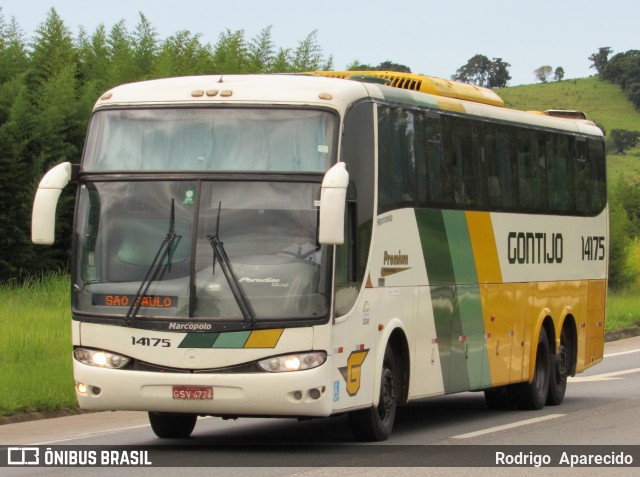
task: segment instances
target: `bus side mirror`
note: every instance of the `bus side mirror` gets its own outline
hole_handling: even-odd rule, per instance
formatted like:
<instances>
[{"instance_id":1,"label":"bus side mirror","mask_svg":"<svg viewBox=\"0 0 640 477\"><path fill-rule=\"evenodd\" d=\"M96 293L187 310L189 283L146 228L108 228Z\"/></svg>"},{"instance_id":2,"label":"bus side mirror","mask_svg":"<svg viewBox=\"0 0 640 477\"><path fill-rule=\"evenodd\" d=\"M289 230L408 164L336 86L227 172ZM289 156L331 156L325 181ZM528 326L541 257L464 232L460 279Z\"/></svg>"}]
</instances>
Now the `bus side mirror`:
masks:
<instances>
[{"instance_id":1,"label":"bus side mirror","mask_svg":"<svg viewBox=\"0 0 640 477\"><path fill-rule=\"evenodd\" d=\"M40 182L34 200L32 212L32 221L31 238L33 243L50 245L54 243L55 221L55 216L58 199L63 188L72 180L73 170L72 164L68 162L64 162L54 167L47 172Z\"/></svg>"},{"instance_id":2,"label":"bus side mirror","mask_svg":"<svg viewBox=\"0 0 640 477\"><path fill-rule=\"evenodd\" d=\"M337 245L344 243L344 223L346 199L347 188L349 183L349 176L344 162L339 162L326 172L323 180L321 189L320 206L319 239L320 244Z\"/></svg>"}]
</instances>

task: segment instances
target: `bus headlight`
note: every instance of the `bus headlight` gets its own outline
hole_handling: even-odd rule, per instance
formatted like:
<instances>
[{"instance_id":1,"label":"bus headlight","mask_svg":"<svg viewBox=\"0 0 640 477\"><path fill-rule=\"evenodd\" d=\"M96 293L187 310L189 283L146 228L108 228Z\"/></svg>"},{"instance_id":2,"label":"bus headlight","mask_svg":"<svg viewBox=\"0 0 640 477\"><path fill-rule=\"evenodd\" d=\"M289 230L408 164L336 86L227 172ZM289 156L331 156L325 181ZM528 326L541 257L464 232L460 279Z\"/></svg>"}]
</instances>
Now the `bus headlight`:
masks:
<instances>
[{"instance_id":1,"label":"bus headlight","mask_svg":"<svg viewBox=\"0 0 640 477\"><path fill-rule=\"evenodd\" d=\"M117 354L109 352L98 350L83 348L76 348L74 351L74 358L81 362L88 365L106 368L116 369L120 369L126 366L129 362L130 358Z\"/></svg>"},{"instance_id":2,"label":"bus headlight","mask_svg":"<svg viewBox=\"0 0 640 477\"><path fill-rule=\"evenodd\" d=\"M259 367L265 371L274 373L296 371L311 369L320 366L326 362L326 352L310 352L308 353L302 353L278 356L265 359L258 361Z\"/></svg>"}]
</instances>

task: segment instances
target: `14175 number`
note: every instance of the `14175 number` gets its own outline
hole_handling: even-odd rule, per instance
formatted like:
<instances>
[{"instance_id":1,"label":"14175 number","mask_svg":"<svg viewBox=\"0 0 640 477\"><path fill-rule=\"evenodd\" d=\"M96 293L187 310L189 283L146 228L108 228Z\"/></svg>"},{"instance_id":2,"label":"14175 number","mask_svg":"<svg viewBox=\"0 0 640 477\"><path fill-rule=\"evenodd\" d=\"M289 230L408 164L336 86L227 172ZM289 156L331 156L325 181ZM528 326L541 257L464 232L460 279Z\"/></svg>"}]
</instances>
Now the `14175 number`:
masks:
<instances>
[{"instance_id":1,"label":"14175 number","mask_svg":"<svg viewBox=\"0 0 640 477\"><path fill-rule=\"evenodd\" d=\"M582 236L582 261L591 261L604 260L606 255L605 246L605 236Z\"/></svg>"},{"instance_id":2,"label":"14175 number","mask_svg":"<svg viewBox=\"0 0 640 477\"><path fill-rule=\"evenodd\" d=\"M137 337L131 336L132 345L137 346L162 347L166 348L167 347L171 347L171 340L168 338L162 339L158 338L142 337Z\"/></svg>"}]
</instances>

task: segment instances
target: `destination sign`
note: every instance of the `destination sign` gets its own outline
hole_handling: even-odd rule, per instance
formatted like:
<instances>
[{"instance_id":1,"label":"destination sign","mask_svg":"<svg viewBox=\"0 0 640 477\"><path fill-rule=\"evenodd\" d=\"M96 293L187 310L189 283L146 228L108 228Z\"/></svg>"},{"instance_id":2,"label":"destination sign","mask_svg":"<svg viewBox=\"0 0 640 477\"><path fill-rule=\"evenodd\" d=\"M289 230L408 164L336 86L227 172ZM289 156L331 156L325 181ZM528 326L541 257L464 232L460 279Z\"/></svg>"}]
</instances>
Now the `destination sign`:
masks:
<instances>
[{"instance_id":1,"label":"destination sign","mask_svg":"<svg viewBox=\"0 0 640 477\"><path fill-rule=\"evenodd\" d=\"M97 306L122 307L127 307L131 306L135 299L135 295L103 294L94 294L92 297L92 305ZM176 308L178 304L178 296L154 295L146 295L138 298L136 305L142 308Z\"/></svg>"}]
</instances>

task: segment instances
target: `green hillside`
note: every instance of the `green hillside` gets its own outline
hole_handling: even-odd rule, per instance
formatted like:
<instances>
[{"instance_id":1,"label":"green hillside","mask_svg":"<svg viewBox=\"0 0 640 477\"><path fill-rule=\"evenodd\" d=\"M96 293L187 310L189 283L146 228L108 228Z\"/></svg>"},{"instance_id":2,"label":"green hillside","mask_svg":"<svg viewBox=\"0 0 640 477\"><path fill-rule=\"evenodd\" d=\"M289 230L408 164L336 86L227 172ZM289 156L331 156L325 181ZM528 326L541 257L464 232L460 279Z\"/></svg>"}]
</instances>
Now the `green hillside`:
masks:
<instances>
[{"instance_id":1,"label":"green hillside","mask_svg":"<svg viewBox=\"0 0 640 477\"><path fill-rule=\"evenodd\" d=\"M584 111L588 117L606 130L621 129L640 131L640 114L626 97L619 86L593 77L589 78L502 88L495 91L505 100L506 106L514 109L543 111L549 109L572 109ZM625 174L634 173L640 175L640 145L623 155L608 155L609 177L616 177L621 173Z\"/></svg>"}]
</instances>

